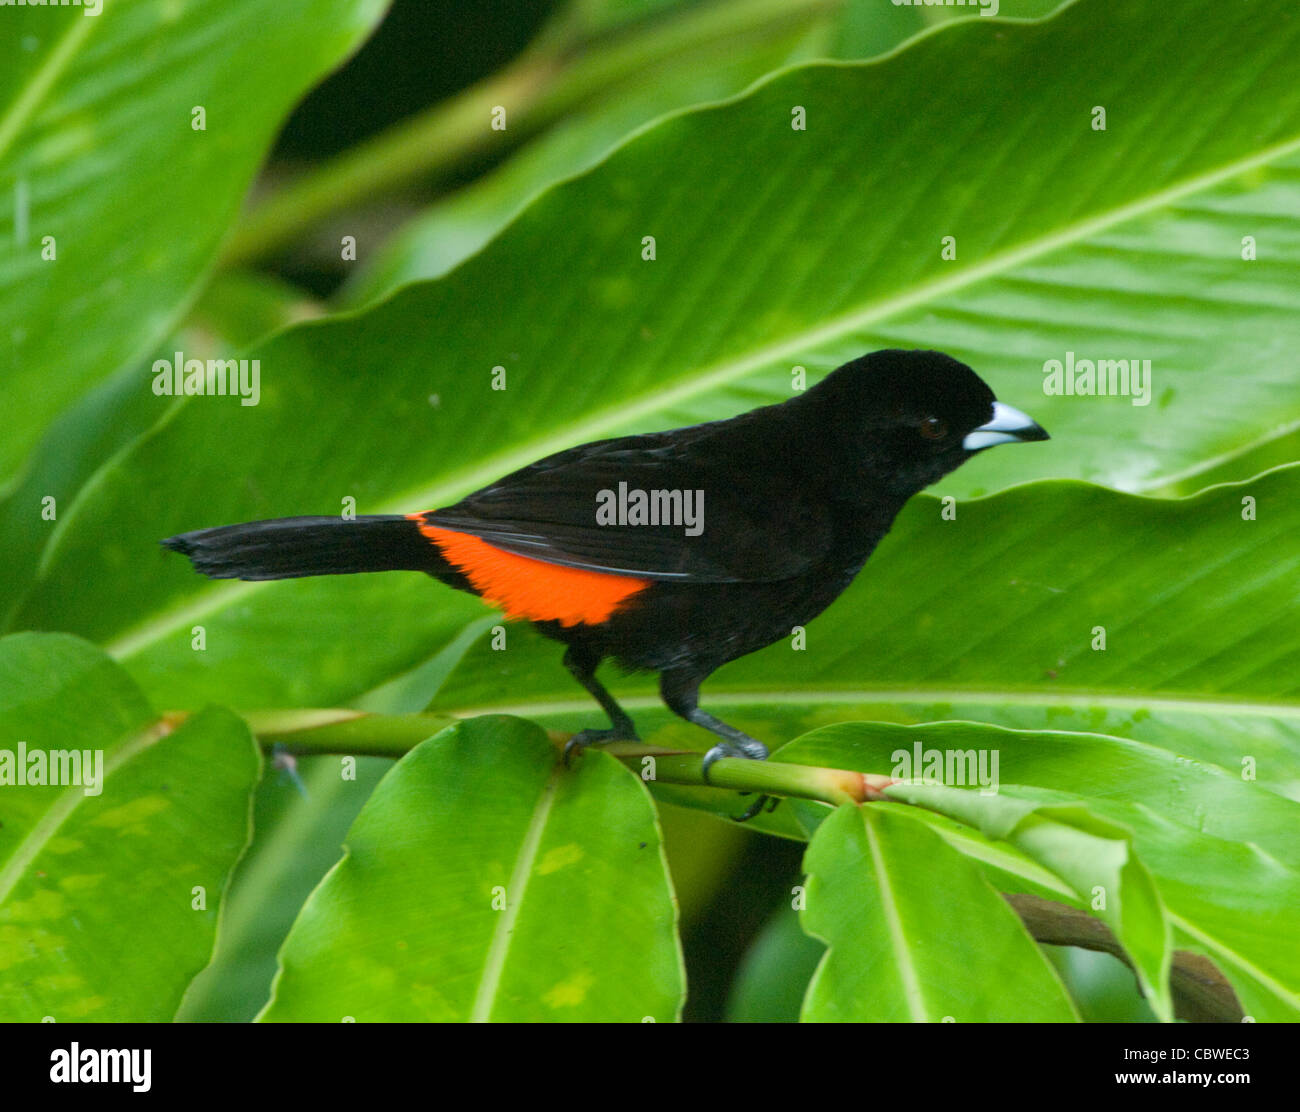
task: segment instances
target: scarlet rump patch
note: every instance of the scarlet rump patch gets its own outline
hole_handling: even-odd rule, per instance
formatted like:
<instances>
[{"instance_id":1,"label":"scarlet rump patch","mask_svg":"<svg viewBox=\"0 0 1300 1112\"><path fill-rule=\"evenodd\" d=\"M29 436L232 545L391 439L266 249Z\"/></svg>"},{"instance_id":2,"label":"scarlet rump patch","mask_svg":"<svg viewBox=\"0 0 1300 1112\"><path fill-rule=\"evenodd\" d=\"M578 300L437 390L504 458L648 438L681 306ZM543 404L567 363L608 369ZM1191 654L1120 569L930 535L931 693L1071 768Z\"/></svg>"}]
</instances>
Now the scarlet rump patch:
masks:
<instances>
[{"instance_id":1,"label":"scarlet rump patch","mask_svg":"<svg viewBox=\"0 0 1300 1112\"><path fill-rule=\"evenodd\" d=\"M606 620L625 600L650 585L648 580L563 566L506 552L477 537L427 524L422 513L406 515L418 524L420 533L436 545L446 560L467 577L477 593L487 602L503 610L508 618L559 622L565 627L580 624L598 625Z\"/></svg>"}]
</instances>

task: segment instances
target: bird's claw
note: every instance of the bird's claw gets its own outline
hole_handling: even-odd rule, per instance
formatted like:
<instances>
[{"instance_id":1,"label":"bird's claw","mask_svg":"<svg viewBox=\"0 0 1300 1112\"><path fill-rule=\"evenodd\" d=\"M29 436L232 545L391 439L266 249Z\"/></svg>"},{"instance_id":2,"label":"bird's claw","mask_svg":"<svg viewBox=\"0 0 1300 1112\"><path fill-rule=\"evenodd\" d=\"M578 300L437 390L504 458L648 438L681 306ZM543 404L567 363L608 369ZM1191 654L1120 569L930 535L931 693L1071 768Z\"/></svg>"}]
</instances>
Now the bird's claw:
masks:
<instances>
[{"instance_id":1,"label":"bird's claw","mask_svg":"<svg viewBox=\"0 0 1300 1112\"><path fill-rule=\"evenodd\" d=\"M765 760L768 756L768 750L762 743L752 738L742 738L722 742L714 746L705 754L702 764L702 777L705 783L711 783L710 769L716 761L725 757L753 760ZM760 794L757 800L740 815L732 817L738 822L746 822L758 815L766 807L771 811L780 803L779 798L764 794Z\"/></svg>"},{"instance_id":2,"label":"bird's claw","mask_svg":"<svg viewBox=\"0 0 1300 1112\"><path fill-rule=\"evenodd\" d=\"M710 782L710 769L717 760L727 757L754 760L766 760L769 750L760 742L751 738L743 741L722 742L712 747L704 756L702 766L702 776L706 784Z\"/></svg>"},{"instance_id":3,"label":"bird's claw","mask_svg":"<svg viewBox=\"0 0 1300 1112\"><path fill-rule=\"evenodd\" d=\"M781 801L780 797L764 794L760 794L755 802L740 815L732 817L734 822L741 823L746 822L755 817L766 809L767 813L773 813Z\"/></svg>"}]
</instances>

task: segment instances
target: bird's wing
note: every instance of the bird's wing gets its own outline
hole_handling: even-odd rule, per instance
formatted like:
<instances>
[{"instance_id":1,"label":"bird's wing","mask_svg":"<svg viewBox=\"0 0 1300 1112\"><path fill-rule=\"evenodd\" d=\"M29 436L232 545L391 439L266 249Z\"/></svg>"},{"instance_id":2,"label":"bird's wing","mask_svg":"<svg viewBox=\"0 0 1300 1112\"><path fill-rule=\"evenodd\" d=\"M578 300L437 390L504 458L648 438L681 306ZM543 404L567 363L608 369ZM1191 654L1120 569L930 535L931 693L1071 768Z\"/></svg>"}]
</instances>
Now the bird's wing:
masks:
<instances>
[{"instance_id":1,"label":"bird's wing","mask_svg":"<svg viewBox=\"0 0 1300 1112\"><path fill-rule=\"evenodd\" d=\"M743 451L691 452L678 429L675 434L655 434L592 443L540 460L471 495L453 506L420 515L426 525L472 535L503 551L560 565L654 580L707 583L783 580L809 570L828 550L832 537L830 510L784 471L780 460L757 458ZM660 508L694 509L698 520L691 526L684 519L658 524L631 524L617 513L621 489L627 492L680 492L681 503L659 500ZM597 512L602 502L614 511L615 523L602 524Z\"/></svg>"}]
</instances>

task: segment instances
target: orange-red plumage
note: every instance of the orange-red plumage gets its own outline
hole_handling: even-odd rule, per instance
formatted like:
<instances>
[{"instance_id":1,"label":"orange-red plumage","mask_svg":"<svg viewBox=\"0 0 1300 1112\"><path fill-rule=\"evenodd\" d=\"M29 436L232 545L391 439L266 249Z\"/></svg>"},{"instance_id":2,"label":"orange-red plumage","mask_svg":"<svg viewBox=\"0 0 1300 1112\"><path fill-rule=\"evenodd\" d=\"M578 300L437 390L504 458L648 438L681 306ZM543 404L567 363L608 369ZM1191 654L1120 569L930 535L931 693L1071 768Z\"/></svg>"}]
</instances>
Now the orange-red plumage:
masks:
<instances>
[{"instance_id":1,"label":"orange-red plumage","mask_svg":"<svg viewBox=\"0 0 1300 1112\"><path fill-rule=\"evenodd\" d=\"M488 603L501 609L508 618L557 622L566 627L582 624L596 625L607 620L614 611L630 597L650 585L648 580L563 566L503 551L478 537L426 524L422 513L406 515L418 524L421 534L438 546L444 558L468 578L477 593Z\"/></svg>"}]
</instances>

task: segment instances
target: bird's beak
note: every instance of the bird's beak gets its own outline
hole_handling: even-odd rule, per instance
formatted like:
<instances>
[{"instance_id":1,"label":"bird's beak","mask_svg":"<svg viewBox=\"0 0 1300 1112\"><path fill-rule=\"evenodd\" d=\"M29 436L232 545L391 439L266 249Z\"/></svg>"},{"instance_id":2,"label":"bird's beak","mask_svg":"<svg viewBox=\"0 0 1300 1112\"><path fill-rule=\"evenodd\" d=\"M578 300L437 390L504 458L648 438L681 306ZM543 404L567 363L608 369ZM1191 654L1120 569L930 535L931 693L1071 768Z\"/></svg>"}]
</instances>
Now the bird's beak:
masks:
<instances>
[{"instance_id":1,"label":"bird's beak","mask_svg":"<svg viewBox=\"0 0 1300 1112\"><path fill-rule=\"evenodd\" d=\"M993 419L967 434L963 440L963 449L973 452L1004 443L1022 441L1041 441L1049 439L1049 434L1029 416L1016 408L996 400L993 404Z\"/></svg>"}]
</instances>

